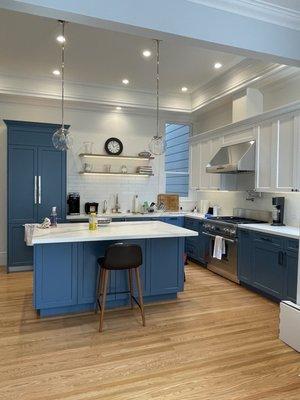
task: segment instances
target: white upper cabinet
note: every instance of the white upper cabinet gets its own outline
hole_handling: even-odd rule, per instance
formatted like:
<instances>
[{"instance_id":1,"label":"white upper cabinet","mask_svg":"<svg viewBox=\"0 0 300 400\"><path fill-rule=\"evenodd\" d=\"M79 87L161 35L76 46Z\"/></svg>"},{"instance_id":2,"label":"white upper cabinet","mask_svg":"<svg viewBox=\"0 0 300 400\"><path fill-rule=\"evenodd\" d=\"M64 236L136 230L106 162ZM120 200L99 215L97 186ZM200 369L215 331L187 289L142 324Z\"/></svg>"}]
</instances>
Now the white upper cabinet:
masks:
<instances>
[{"instance_id":1,"label":"white upper cabinet","mask_svg":"<svg viewBox=\"0 0 300 400\"><path fill-rule=\"evenodd\" d=\"M190 152L190 188L193 189L197 189L199 188L200 180L200 143L194 143L191 145Z\"/></svg>"},{"instance_id":2,"label":"white upper cabinet","mask_svg":"<svg viewBox=\"0 0 300 400\"><path fill-rule=\"evenodd\" d=\"M276 163L277 165L275 186L278 191L291 191L299 189L299 185L297 181L297 171L299 168L299 154L297 150L297 145L299 137L298 122L299 117L292 116L279 119L277 126L277 137L276 143L277 147L276 156Z\"/></svg>"},{"instance_id":3,"label":"white upper cabinet","mask_svg":"<svg viewBox=\"0 0 300 400\"><path fill-rule=\"evenodd\" d=\"M264 192L298 191L300 187L299 182L299 169L300 165L298 156L299 152L299 116L287 115L271 121L265 121L257 126L258 132L256 152L256 190Z\"/></svg>"},{"instance_id":4,"label":"white upper cabinet","mask_svg":"<svg viewBox=\"0 0 300 400\"><path fill-rule=\"evenodd\" d=\"M211 139L210 148L210 156L209 163L211 160L223 144L223 137L217 137L219 138ZM210 189L212 189L219 190L221 187L221 175L219 174L210 174L212 173L208 174L210 177Z\"/></svg>"},{"instance_id":5,"label":"white upper cabinet","mask_svg":"<svg viewBox=\"0 0 300 400\"><path fill-rule=\"evenodd\" d=\"M273 156L276 149L274 138L274 131L276 128L276 123L268 121L258 125L257 130L256 153L256 189L259 191L271 191L274 185L274 175L275 169L274 158Z\"/></svg>"},{"instance_id":6,"label":"white upper cabinet","mask_svg":"<svg viewBox=\"0 0 300 400\"><path fill-rule=\"evenodd\" d=\"M300 191L300 113L299 108L285 112L281 111L276 115L275 110L257 118L259 122L255 122L254 117L250 120L248 126L246 121L226 126L204 134L205 138L199 137L198 142L192 144L191 152L192 154L191 175L192 187L202 189L215 189L242 190L240 182L236 185L234 181L237 176L228 177L221 174L212 174L206 172L206 166L221 146L234 144L250 140L256 140L256 156L255 183L250 181L250 186L261 192Z\"/></svg>"},{"instance_id":7,"label":"white upper cabinet","mask_svg":"<svg viewBox=\"0 0 300 400\"><path fill-rule=\"evenodd\" d=\"M200 145L200 169L199 184L199 188L202 189L210 189L210 176L211 175L206 172L206 167L210 161L211 151L211 140L203 140L199 143Z\"/></svg>"},{"instance_id":8,"label":"white upper cabinet","mask_svg":"<svg viewBox=\"0 0 300 400\"><path fill-rule=\"evenodd\" d=\"M220 190L220 174L214 174L206 172L206 168L208 164L219 149L223 144L223 138L221 137L211 139L203 140L199 141L200 155L200 162L199 185L199 189L207 189Z\"/></svg>"}]
</instances>

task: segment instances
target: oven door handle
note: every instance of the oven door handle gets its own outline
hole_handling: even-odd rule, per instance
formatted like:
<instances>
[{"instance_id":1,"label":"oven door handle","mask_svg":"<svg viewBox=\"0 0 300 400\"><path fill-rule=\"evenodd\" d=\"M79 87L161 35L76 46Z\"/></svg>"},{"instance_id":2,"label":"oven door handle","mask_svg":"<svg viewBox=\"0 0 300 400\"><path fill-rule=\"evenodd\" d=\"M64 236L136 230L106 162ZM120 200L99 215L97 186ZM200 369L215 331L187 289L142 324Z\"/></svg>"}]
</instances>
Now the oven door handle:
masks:
<instances>
[{"instance_id":1,"label":"oven door handle","mask_svg":"<svg viewBox=\"0 0 300 400\"><path fill-rule=\"evenodd\" d=\"M227 241L231 243L236 243L236 240L234 240L222 237L225 241ZM208 233L202 232L202 234L210 237L214 238L217 236Z\"/></svg>"}]
</instances>

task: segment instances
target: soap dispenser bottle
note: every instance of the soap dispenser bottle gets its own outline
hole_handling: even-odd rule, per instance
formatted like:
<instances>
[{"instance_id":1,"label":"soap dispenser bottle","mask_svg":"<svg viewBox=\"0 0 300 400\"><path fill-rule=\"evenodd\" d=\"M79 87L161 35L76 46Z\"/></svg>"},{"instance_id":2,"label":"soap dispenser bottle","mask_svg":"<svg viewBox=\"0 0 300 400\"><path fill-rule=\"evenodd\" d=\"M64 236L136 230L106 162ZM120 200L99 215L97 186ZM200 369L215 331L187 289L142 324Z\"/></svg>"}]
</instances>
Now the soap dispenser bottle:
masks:
<instances>
[{"instance_id":1,"label":"soap dispenser bottle","mask_svg":"<svg viewBox=\"0 0 300 400\"><path fill-rule=\"evenodd\" d=\"M50 217L50 222L52 227L57 227L57 211L56 207L52 207L52 209Z\"/></svg>"}]
</instances>

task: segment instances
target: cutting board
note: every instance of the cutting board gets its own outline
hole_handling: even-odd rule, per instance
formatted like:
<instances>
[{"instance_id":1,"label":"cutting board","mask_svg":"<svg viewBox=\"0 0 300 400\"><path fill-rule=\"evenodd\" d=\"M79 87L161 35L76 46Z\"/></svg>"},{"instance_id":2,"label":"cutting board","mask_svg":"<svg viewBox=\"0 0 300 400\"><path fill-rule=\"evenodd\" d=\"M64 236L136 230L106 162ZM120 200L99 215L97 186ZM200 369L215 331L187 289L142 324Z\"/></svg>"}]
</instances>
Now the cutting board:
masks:
<instances>
[{"instance_id":1,"label":"cutting board","mask_svg":"<svg viewBox=\"0 0 300 400\"><path fill-rule=\"evenodd\" d=\"M175 194L158 194L157 198L157 202L158 204L162 202L165 206L166 207L166 211L171 211L175 212L179 211L179 195Z\"/></svg>"}]
</instances>

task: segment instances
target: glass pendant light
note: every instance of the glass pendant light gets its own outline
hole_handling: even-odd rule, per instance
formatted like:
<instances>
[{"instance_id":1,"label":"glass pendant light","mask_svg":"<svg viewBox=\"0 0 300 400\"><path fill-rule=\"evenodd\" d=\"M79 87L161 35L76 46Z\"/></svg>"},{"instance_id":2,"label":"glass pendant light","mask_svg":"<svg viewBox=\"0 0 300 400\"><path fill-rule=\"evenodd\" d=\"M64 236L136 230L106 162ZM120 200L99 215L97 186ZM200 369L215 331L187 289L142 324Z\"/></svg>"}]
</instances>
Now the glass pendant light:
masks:
<instances>
[{"instance_id":1,"label":"glass pendant light","mask_svg":"<svg viewBox=\"0 0 300 400\"><path fill-rule=\"evenodd\" d=\"M62 120L61 127L53 134L52 139L53 144L56 149L63 151L70 149L72 145L72 137L68 129L64 124L64 81L65 59L65 40L61 42L61 92L62 96L61 101L61 116ZM60 21L62 28L62 33L61 37L65 39L65 21Z\"/></svg>"},{"instance_id":2,"label":"glass pendant light","mask_svg":"<svg viewBox=\"0 0 300 400\"><path fill-rule=\"evenodd\" d=\"M154 135L149 144L149 148L152 154L157 155L161 155L165 152L166 146L166 144L163 136L160 135L159 122L159 81L160 77L159 73L160 55L160 40L156 39L158 40L155 40L156 44L156 95L156 135Z\"/></svg>"}]
</instances>

